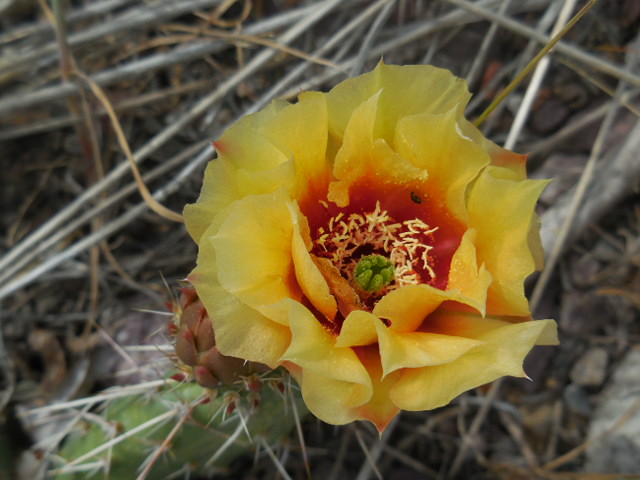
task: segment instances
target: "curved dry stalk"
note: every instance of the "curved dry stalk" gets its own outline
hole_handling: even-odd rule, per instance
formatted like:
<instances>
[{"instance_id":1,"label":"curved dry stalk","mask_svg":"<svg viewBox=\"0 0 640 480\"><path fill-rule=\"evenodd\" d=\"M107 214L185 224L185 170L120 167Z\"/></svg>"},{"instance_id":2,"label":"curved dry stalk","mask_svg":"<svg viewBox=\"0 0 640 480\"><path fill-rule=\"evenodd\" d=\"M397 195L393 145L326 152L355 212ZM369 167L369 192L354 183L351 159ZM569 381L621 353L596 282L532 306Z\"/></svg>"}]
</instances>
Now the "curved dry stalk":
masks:
<instances>
[{"instance_id":1,"label":"curved dry stalk","mask_svg":"<svg viewBox=\"0 0 640 480\"><path fill-rule=\"evenodd\" d=\"M141 176L125 135L111 103L102 90L90 77L75 69L74 74L85 81L89 86L94 95L99 99L106 111L111 121L112 126L116 134L118 142L128 161L135 179L136 184L141 195L149 208L163 218L184 224L183 216L163 206L152 196L143 180Z\"/></svg>"},{"instance_id":2,"label":"curved dry stalk","mask_svg":"<svg viewBox=\"0 0 640 480\"><path fill-rule=\"evenodd\" d=\"M184 0L177 2L166 0L160 4L156 3L151 5L144 4L126 11L107 22L96 25L91 28L69 36L68 41L70 47L75 48L91 44L107 36L155 24L190 12L194 9L212 7L221 0ZM7 63L2 65L4 76L14 75L26 71L33 63L38 62L41 66L57 61L55 53L57 48L56 44L49 44L34 51L22 53L18 58L14 58L1 63Z\"/></svg>"},{"instance_id":3,"label":"curved dry stalk","mask_svg":"<svg viewBox=\"0 0 640 480\"><path fill-rule=\"evenodd\" d=\"M268 62L278 52L267 48L255 56L252 60L225 81L220 84L216 90L201 100L182 116L151 139L139 150L133 154L134 160L139 162L161 147L166 142L190 123L204 113L214 104L220 101L226 94ZM48 235L57 229L93 198L114 184L129 169L129 163L125 160L105 176L103 180L93 185L83 192L79 197L1 258L0 263L0 277L7 278L8 268L15 259L24 264L30 249ZM313 9L307 7L306 11L309 15L294 25L279 38L279 42L286 44L305 32L310 26L317 22L341 2L337 0L329 0L319 5L312 5ZM67 258L71 251L75 253L81 251L77 247L67 251L67 253L49 261L30 271L27 277L31 280ZM0 299L26 283L24 277L12 282L0 291ZM210 152L208 148L196 158L188 170L203 162L202 158L209 158ZM101 231L101 235L115 231L125 224L118 222L117 227L112 224ZM141 212L133 208L128 215L120 217L123 221L136 218ZM93 243L79 242L84 245Z\"/></svg>"},{"instance_id":4,"label":"curved dry stalk","mask_svg":"<svg viewBox=\"0 0 640 480\"><path fill-rule=\"evenodd\" d=\"M171 30L183 31L191 34L193 40L201 36L225 39L231 41L265 46L316 64L340 70L340 66L331 61L312 55L310 55L298 49L254 35L228 32L214 29L205 29L179 25L171 27Z\"/></svg>"}]
</instances>

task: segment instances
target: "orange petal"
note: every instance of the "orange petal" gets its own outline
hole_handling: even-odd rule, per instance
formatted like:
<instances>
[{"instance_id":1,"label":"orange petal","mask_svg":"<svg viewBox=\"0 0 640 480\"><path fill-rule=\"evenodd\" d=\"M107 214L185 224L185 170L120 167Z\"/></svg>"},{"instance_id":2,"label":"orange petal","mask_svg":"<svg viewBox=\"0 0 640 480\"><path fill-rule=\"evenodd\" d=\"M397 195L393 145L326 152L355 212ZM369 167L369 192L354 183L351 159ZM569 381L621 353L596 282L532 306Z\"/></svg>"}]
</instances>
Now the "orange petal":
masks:
<instances>
[{"instance_id":1,"label":"orange petal","mask_svg":"<svg viewBox=\"0 0 640 480\"><path fill-rule=\"evenodd\" d=\"M465 118L460 118L459 123L459 128L465 136L471 139L483 148L488 153L492 160L491 164L495 166L506 168L516 175L517 180L522 180L526 179L526 164L527 156L509 151L497 145L488 139L470 122Z\"/></svg>"}]
</instances>

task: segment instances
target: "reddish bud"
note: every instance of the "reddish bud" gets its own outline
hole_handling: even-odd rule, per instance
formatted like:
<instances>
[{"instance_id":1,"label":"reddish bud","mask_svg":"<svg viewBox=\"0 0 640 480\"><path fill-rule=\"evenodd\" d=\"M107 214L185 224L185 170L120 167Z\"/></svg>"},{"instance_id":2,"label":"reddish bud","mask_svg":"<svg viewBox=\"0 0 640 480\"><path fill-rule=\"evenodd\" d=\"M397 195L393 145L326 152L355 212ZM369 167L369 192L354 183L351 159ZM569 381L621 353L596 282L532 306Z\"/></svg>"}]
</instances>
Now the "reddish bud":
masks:
<instances>
[{"instance_id":1,"label":"reddish bud","mask_svg":"<svg viewBox=\"0 0 640 480\"><path fill-rule=\"evenodd\" d=\"M180 302L183 307L193 303L197 297L197 293L195 289L191 287L184 287L180 289L181 293L181 302Z\"/></svg>"},{"instance_id":2,"label":"reddish bud","mask_svg":"<svg viewBox=\"0 0 640 480\"><path fill-rule=\"evenodd\" d=\"M263 390L263 382L261 378L258 374L252 374L244 379L247 390L258 393Z\"/></svg>"},{"instance_id":3,"label":"reddish bud","mask_svg":"<svg viewBox=\"0 0 640 480\"><path fill-rule=\"evenodd\" d=\"M187 376L186 374L182 372L180 372L173 374L170 378L178 382L182 382L186 381L188 377Z\"/></svg>"},{"instance_id":4,"label":"reddish bud","mask_svg":"<svg viewBox=\"0 0 640 480\"><path fill-rule=\"evenodd\" d=\"M270 387L273 389L278 391L279 393L284 394L285 390L285 385L283 381L278 379L274 379L269 382Z\"/></svg>"},{"instance_id":5,"label":"reddish bud","mask_svg":"<svg viewBox=\"0 0 640 480\"><path fill-rule=\"evenodd\" d=\"M248 402L252 413L254 413L259 409L261 402L261 398L260 394L255 392L251 392L247 397Z\"/></svg>"},{"instance_id":6,"label":"reddish bud","mask_svg":"<svg viewBox=\"0 0 640 480\"><path fill-rule=\"evenodd\" d=\"M200 352L211 349L215 346L215 339L212 324L210 319L208 315L206 315L206 311L203 310L204 315L200 318L199 322L194 330L196 337L196 343L197 347Z\"/></svg>"},{"instance_id":7,"label":"reddish bud","mask_svg":"<svg viewBox=\"0 0 640 480\"><path fill-rule=\"evenodd\" d=\"M223 404L226 404L225 414L228 415L232 414L236 410L237 406L237 402L238 402L240 398L238 394L234 392L228 392L224 394L223 400Z\"/></svg>"},{"instance_id":8,"label":"reddish bud","mask_svg":"<svg viewBox=\"0 0 640 480\"><path fill-rule=\"evenodd\" d=\"M197 326L201 319L202 315L201 310L197 303L193 303L183 308L180 318L180 326L183 328L187 328L190 330L196 330Z\"/></svg>"},{"instance_id":9,"label":"reddish bud","mask_svg":"<svg viewBox=\"0 0 640 480\"><path fill-rule=\"evenodd\" d=\"M194 370L194 376L197 383L203 387L206 388L212 389L217 387L219 383L218 379L205 367L201 366L197 366Z\"/></svg>"},{"instance_id":10,"label":"reddish bud","mask_svg":"<svg viewBox=\"0 0 640 480\"><path fill-rule=\"evenodd\" d=\"M197 365L198 361L198 353L194 341L193 334L189 331L183 331L177 338L175 347L177 355L184 364L192 366Z\"/></svg>"},{"instance_id":11,"label":"reddish bud","mask_svg":"<svg viewBox=\"0 0 640 480\"><path fill-rule=\"evenodd\" d=\"M179 332L179 328L177 324L173 322L169 322L167 326L168 332L170 336L175 336Z\"/></svg>"}]
</instances>

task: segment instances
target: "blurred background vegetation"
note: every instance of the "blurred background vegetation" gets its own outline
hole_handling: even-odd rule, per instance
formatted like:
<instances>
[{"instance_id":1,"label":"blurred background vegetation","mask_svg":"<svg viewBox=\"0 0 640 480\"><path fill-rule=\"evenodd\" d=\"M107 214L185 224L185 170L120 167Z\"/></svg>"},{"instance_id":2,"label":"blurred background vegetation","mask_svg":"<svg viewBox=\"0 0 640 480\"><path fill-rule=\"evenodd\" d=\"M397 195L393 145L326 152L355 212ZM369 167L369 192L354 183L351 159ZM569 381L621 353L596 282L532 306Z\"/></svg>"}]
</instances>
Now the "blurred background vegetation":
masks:
<instances>
[{"instance_id":1,"label":"blurred background vegetation","mask_svg":"<svg viewBox=\"0 0 640 480\"><path fill-rule=\"evenodd\" d=\"M71 458L60 458L61 448L98 428L115 437L132 428L104 411L148 407L166 377L174 372L165 303L172 300L180 282L194 266L196 251L183 226L152 213L139 195L123 147L128 145L152 195L176 213L198 196L204 166L215 154L209 143L238 118L279 98L292 100L303 90L326 90L343 79L370 70L382 57L387 64L427 63L446 68L466 79L474 95L466 114L474 119L586 1L560 0L59 0L0 0L0 442L0 478L45 478ZM600 0L547 57L481 126L485 134L497 143L528 155L531 176L554 179L539 204L548 266L545 274L530 281L536 318L557 318L561 332L561 347L537 348L524 365L532 381L511 379L465 394L448 406L432 412L403 413L381 437L366 423L335 428L307 417L297 431L292 422L277 435L251 444L238 433L245 447L214 468L197 468L189 453L165 451L152 461L179 466L170 471L151 471L148 478L201 478L444 479L596 479L639 478L640 464L640 361L638 357L640 290L640 126L638 122L640 1ZM118 457L110 447L88 459L78 478L137 478L171 431L192 428L185 395L163 406L163 431L140 433L150 443L130 465L130 477L122 476Z\"/></svg>"}]
</instances>

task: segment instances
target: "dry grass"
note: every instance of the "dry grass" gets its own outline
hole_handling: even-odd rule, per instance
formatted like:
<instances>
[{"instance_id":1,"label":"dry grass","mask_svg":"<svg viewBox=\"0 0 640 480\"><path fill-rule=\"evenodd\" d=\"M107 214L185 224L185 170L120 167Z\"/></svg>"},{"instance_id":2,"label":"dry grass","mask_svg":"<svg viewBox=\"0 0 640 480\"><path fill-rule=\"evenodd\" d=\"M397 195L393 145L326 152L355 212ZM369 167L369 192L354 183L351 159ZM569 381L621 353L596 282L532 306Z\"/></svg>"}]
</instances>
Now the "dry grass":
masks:
<instances>
[{"instance_id":1,"label":"dry grass","mask_svg":"<svg viewBox=\"0 0 640 480\"><path fill-rule=\"evenodd\" d=\"M0 254L0 363L2 383L0 407L5 413L0 435L11 439L13 453L0 462L0 474L14 475L18 453L42 474L47 468L41 457L54 451L66 432L52 430L57 412L90 412L91 402L72 398L106 399L96 392L108 386L152 390L171 365L161 351L168 343L161 331L168 318L156 313L178 283L193 267L196 252L183 227L150 211L138 192L143 182L166 218L197 197L204 164L214 156L209 142L242 115L258 110L275 98L293 99L301 90L329 88L340 80L370 69L383 57L388 64L432 63L467 78L474 95L466 116L476 118L584 2L537 0L380 0L376 1L216 0L83 0L53 3L14 0L0 3L0 141ZM262 444L255 462L235 465L225 478L306 478L307 465L313 478L556 479L623 478L582 473L588 421L604 385L576 386L569 372L584 352L598 346L607 350L610 373L624 353L639 343L640 209L638 204L640 125L637 120L640 71L638 67L640 10L635 0L602 1L579 22L524 82L503 101L481 127L490 138L515 150L529 152L532 176L556 178L542 199L543 241L548 257L546 272L530 283L537 316L559 319L562 346L536 350L527 361L532 382L508 380L467 394L439 411L402 414L381 439L365 424L335 428L309 420L303 423L304 455L296 432L276 450ZM31 437L20 441L18 418ZM133 181L132 162L138 165L142 182Z\"/></svg>"}]
</instances>

